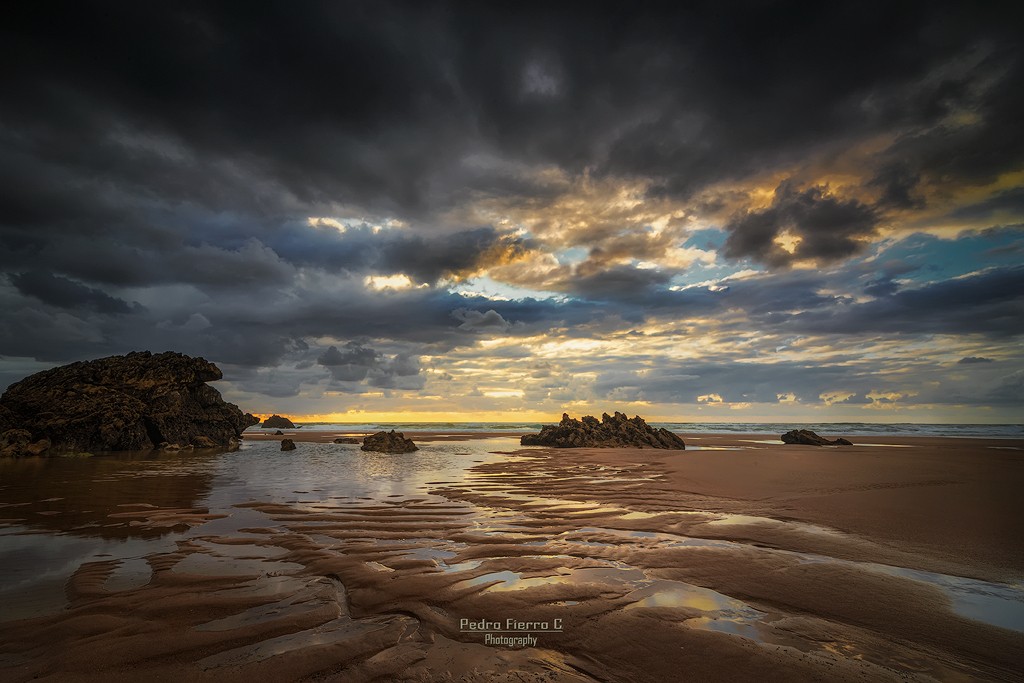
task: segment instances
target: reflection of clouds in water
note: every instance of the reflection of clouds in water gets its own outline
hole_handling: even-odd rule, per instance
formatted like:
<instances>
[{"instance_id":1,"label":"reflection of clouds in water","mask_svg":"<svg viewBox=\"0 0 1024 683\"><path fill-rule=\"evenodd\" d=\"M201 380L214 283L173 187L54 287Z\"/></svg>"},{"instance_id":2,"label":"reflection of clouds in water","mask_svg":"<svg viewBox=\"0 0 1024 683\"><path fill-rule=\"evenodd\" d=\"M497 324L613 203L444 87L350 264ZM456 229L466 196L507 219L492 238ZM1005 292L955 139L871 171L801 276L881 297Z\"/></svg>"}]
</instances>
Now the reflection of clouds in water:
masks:
<instances>
[{"instance_id":1,"label":"reflection of clouds in water","mask_svg":"<svg viewBox=\"0 0 1024 683\"><path fill-rule=\"evenodd\" d=\"M514 437L452 443L422 443L419 451L405 454L386 454L361 451L358 445L310 443L299 443L296 451L280 453L278 441L247 442L241 450L219 456L216 466L215 483L204 504L213 508L228 508L235 503L257 500L264 502L282 502L340 497L381 499L392 495L427 497L428 482L442 480L464 480L466 470L478 461L495 461L500 458L489 451L515 448L518 442Z\"/></svg>"},{"instance_id":2,"label":"reflection of clouds in water","mask_svg":"<svg viewBox=\"0 0 1024 683\"><path fill-rule=\"evenodd\" d=\"M32 533L25 527L14 526L7 529L0 537L0 564L4 569L4 584L0 586L1 622L51 613L60 609L66 604L64 584L83 563L122 558L139 559L149 554L174 551L176 535L168 535L161 539L148 539L134 538L121 540Z\"/></svg>"},{"instance_id":3,"label":"reflection of clouds in water","mask_svg":"<svg viewBox=\"0 0 1024 683\"><path fill-rule=\"evenodd\" d=\"M297 452L281 453L277 441L246 443L239 452L214 454L124 454L77 460L71 459L6 463L3 500L30 503L13 509L33 526L9 526L0 533L0 558L6 577L0 589L0 604L4 605L2 621L55 612L67 604L63 585L83 563L121 559L125 566L115 568L108 588L128 587L140 580L142 558L152 554L173 552L179 540L210 534L241 536L240 528L276 525L263 513L234 505L247 502L325 501L330 498L372 498L375 504L392 495L426 497L427 482L442 479L461 481L475 461L498 459L487 451L515 446L515 438L453 443L425 443L417 453L394 455L362 452L357 445L300 443ZM182 533L131 524L135 518L113 518L108 515L138 512L142 520L149 512L199 506L227 516L200 524ZM59 509L59 515L33 515L35 510ZM43 524L52 533L26 533Z\"/></svg>"},{"instance_id":4,"label":"reflection of clouds in water","mask_svg":"<svg viewBox=\"0 0 1024 683\"><path fill-rule=\"evenodd\" d=\"M190 509L211 490L214 456L193 453L181 454L163 454L157 451L110 454L89 458L44 458L0 459L0 479L3 483L0 499L3 503L14 503L18 522L34 529L43 529L78 536L97 536L111 539L134 537L159 538L181 520L166 519L158 523L154 520L144 525L133 525L130 517L109 518L110 513L138 512L142 518L147 508Z\"/></svg>"}]
</instances>

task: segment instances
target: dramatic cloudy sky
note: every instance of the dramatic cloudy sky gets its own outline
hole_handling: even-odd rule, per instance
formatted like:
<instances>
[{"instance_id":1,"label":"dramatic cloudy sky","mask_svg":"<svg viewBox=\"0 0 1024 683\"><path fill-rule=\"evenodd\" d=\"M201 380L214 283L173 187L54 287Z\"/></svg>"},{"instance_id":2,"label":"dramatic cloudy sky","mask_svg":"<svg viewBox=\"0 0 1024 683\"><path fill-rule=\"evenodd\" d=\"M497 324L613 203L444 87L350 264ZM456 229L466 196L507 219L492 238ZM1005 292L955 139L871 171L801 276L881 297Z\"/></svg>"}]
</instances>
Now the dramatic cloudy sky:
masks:
<instances>
[{"instance_id":1,"label":"dramatic cloudy sky","mask_svg":"<svg viewBox=\"0 0 1024 683\"><path fill-rule=\"evenodd\" d=\"M220 391L247 410L345 419L536 419L615 408L665 420L831 420L1020 422L1024 401L1024 24L1011 3L710 3L702 9L622 3L246 2L19 3L6 9L0 32L3 92L0 103L0 387L51 365L144 349L203 355L225 370Z\"/></svg>"}]
</instances>

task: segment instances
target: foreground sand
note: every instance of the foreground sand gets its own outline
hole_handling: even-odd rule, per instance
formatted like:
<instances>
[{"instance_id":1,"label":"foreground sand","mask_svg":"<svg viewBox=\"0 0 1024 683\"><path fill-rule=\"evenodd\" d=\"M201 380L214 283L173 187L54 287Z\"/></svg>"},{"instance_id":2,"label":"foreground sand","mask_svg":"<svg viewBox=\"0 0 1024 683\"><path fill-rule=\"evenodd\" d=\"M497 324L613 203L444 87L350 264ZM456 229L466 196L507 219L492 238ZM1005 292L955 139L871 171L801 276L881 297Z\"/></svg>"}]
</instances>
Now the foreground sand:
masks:
<instances>
[{"instance_id":1,"label":"foreground sand","mask_svg":"<svg viewBox=\"0 0 1024 683\"><path fill-rule=\"evenodd\" d=\"M392 501L249 502L273 521L271 526L180 543L177 552L150 558L155 574L147 587L114 593L103 586L115 563L85 564L68 584L71 614L0 624L0 669L6 679L243 680L601 681L758 680L1019 680L1024 654L1024 634L960 615L947 592L887 567L1018 584L1024 577L1024 503L1024 441L862 437L866 445L831 449L758 443L778 435L688 435L687 442L703 449L680 452L628 449L526 450L474 467L464 481L425 481L429 496ZM562 632L541 634L537 648L507 649L484 646L479 635L459 632L463 618L565 620ZM210 576L181 570L185 558L193 555L272 560L275 569L255 576ZM333 440L334 435L285 430L285 437L246 434L247 439ZM140 524L171 524L176 513L158 510L140 515ZM478 434L444 436L406 433L419 442L482 437ZM189 510L179 516L193 525L202 511ZM443 547L449 556L441 564L431 552Z\"/></svg>"}]
</instances>

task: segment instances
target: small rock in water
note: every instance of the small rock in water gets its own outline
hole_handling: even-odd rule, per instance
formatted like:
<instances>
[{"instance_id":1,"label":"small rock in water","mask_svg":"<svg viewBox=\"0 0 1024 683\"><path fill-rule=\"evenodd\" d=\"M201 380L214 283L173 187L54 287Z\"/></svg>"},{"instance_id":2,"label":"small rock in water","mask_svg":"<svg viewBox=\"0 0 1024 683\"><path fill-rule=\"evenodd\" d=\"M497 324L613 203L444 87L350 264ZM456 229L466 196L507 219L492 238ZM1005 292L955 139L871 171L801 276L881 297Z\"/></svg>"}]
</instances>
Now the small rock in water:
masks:
<instances>
[{"instance_id":1,"label":"small rock in water","mask_svg":"<svg viewBox=\"0 0 1024 683\"><path fill-rule=\"evenodd\" d=\"M293 440L289 439L283 439L281 442L281 451L288 451L295 450L296 446Z\"/></svg>"},{"instance_id":2,"label":"small rock in water","mask_svg":"<svg viewBox=\"0 0 1024 683\"><path fill-rule=\"evenodd\" d=\"M372 451L388 453L405 453L419 450L412 440L405 438L403 433L399 433L392 430L389 432L382 431L364 438L361 450L366 451Z\"/></svg>"},{"instance_id":3,"label":"small rock in water","mask_svg":"<svg viewBox=\"0 0 1024 683\"><path fill-rule=\"evenodd\" d=\"M283 436L284 432L280 430L276 430L278 431L275 431L274 435L279 436Z\"/></svg>"},{"instance_id":4,"label":"small rock in water","mask_svg":"<svg viewBox=\"0 0 1024 683\"><path fill-rule=\"evenodd\" d=\"M361 443L361 439L354 437L340 437L334 439L332 443L339 444L357 444Z\"/></svg>"},{"instance_id":5,"label":"small rock in water","mask_svg":"<svg viewBox=\"0 0 1024 683\"><path fill-rule=\"evenodd\" d=\"M845 438L839 438L833 441L827 439L818 435L814 432L809 430L791 430L781 436L781 440L786 444L805 445L823 446L828 445L854 445Z\"/></svg>"}]
</instances>

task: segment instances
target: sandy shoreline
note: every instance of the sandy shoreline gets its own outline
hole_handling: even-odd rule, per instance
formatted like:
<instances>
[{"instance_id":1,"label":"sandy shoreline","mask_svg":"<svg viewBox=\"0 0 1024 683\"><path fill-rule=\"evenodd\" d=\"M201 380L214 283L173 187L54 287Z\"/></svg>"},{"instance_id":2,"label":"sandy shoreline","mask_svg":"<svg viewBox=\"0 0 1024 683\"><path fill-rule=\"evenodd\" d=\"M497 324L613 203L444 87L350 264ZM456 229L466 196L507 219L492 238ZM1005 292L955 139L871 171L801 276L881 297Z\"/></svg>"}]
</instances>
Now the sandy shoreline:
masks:
<instances>
[{"instance_id":1,"label":"sandy shoreline","mask_svg":"<svg viewBox=\"0 0 1024 683\"><path fill-rule=\"evenodd\" d=\"M408 681L666 681L685 671L694 680L1015 680L1024 657L1024 629L986 622L984 595L1024 581L1024 516L1018 493L1024 483L1024 441L870 436L859 447L821 448L762 443L779 435L685 435L690 450L618 449L510 449L507 454L473 459L464 477L416 474L418 494L324 498L308 485L287 499L255 498L232 508L262 521L221 533L213 510L121 503L108 517L133 519L138 529L183 524L200 532L147 559L153 577L133 590L110 589L120 562L108 559L82 565L67 584L67 613L0 624L0 669L9 680L153 679ZM329 444L337 433L297 430L278 436L246 433L247 443L293 438L300 449L283 455L274 447L230 455L244 463L273 458L265 476L281 476L307 456L327 464L333 453L373 467L371 476L405 476L374 469L400 462L411 468L436 451L485 438L484 445L509 433L409 433L427 447L410 456L358 455L358 446ZM564 620L562 631L539 634L537 646L515 649L485 646L479 634L462 632L460 618ZM345 470L324 470L324 476L345 476Z\"/></svg>"}]
</instances>

